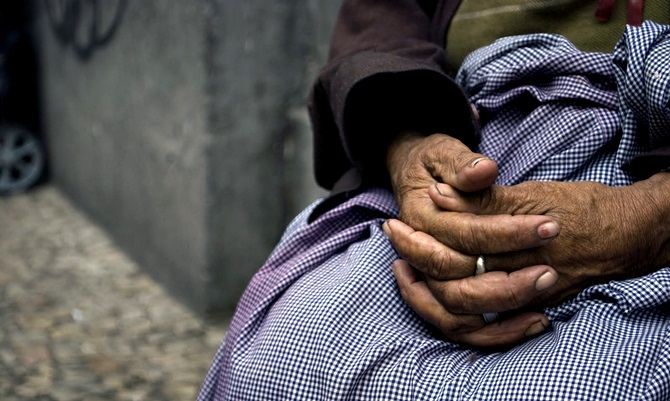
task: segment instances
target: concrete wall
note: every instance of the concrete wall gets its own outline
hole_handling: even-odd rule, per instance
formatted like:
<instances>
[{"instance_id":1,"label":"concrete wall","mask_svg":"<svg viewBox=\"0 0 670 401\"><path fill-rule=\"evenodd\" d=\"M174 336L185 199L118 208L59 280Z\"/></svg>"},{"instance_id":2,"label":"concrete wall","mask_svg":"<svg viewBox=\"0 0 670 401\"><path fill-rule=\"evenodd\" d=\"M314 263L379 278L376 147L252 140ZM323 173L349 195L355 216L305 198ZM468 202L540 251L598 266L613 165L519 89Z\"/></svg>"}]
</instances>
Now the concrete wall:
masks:
<instances>
[{"instance_id":1,"label":"concrete wall","mask_svg":"<svg viewBox=\"0 0 670 401\"><path fill-rule=\"evenodd\" d=\"M195 309L204 312L231 312L245 284L271 251L286 223L302 208L323 193L313 184L309 126L304 105L308 87L326 56L327 42L339 3L325 0L278 1L172 0L80 0L50 1L38 2L37 24L42 72L43 113L53 180L73 201L110 232L120 246L158 280Z\"/></svg>"}]
</instances>

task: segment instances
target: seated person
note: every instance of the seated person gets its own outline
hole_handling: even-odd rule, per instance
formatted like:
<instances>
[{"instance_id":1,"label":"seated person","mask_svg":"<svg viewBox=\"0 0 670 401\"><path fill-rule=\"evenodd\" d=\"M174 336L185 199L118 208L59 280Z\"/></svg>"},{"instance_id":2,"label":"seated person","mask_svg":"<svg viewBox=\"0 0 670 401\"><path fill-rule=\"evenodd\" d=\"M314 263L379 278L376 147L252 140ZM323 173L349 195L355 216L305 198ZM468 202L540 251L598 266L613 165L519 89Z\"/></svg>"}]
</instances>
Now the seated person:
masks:
<instances>
[{"instance_id":1,"label":"seated person","mask_svg":"<svg viewBox=\"0 0 670 401\"><path fill-rule=\"evenodd\" d=\"M291 223L273 254L253 279L242 298L229 331L206 380L199 399L456 399L666 399L670 396L667 300L670 295L668 263L668 173L658 172L633 184L641 170L623 170L621 160L663 160L664 133L668 133L667 91L647 91L667 97L657 102L633 83L655 77L645 58L637 75L626 74L639 58L635 51L642 41L661 56L668 45L668 26L646 25L627 30L608 73L603 55L583 54L556 36L535 35L501 41L466 61L458 78L479 111L481 122L480 150L490 158L472 152L462 142L445 135L424 136L405 130L388 147L389 172L398 204L377 173L379 159L358 167L359 173L320 175L336 189L334 195L309 207ZM398 216L398 208L436 217L432 237L391 218ZM527 182L512 186L491 186L494 180L507 184L552 177L566 161L574 161L559 179L588 179L592 182ZM639 94L662 112L641 117L635 111ZM388 237L410 264L425 272L425 282L398 256ZM525 70L506 64L505 55L528 64ZM473 277L481 253L487 272ZM615 85L622 83L622 107L618 112ZM496 322L487 324L482 314L501 313ZM458 94L444 82L436 88ZM358 153L369 146L367 139L357 145ZM465 131L468 120L452 126ZM557 64L532 62L554 58ZM420 83L432 80L414 73ZM431 132L429 123L420 131Z\"/></svg>"}]
</instances>

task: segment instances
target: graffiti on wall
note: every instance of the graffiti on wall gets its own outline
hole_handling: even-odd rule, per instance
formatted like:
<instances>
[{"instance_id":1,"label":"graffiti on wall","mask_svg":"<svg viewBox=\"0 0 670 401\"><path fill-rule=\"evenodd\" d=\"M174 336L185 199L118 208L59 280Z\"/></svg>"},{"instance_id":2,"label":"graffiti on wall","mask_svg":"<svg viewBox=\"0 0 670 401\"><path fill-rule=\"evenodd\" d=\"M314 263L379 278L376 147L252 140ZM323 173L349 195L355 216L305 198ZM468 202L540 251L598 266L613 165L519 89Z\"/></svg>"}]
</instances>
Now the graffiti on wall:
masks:
<instances>
[{"instance_id":1,"label":"graffiti on wall","mask_svg":"<svg viewBox=\"0 0 670 401\"><path fill-rule=\"evenodd\" d=\"M83 60L89 59L95 51L105 46L113 37L121 23L127 4L127 0L44 0L46 12L53 32L57 39L64 45L72 48L77 56Z\"/></svg>"}]
</instances>

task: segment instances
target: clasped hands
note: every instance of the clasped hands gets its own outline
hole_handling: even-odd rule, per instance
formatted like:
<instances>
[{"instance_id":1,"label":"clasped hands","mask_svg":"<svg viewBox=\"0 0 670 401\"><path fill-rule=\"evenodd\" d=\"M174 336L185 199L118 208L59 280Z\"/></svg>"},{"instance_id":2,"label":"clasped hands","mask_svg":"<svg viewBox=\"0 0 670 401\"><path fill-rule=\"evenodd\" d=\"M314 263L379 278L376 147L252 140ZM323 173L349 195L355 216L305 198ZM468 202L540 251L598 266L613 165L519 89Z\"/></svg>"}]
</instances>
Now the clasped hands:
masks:
<instances>
[{"instance_id":1,"label":"clasped hands","mask_svg":"<svg viewBox=\"0 0 670 401\"><path fill-rule=\"evenodd\" d=\"M403 259L394 262L393 269L402 297L424 319L438 328L447 340L480 347L511 346L543 332L550 324L541 309L554 305L573 297L588 285L644 275L668 263L667 229L660 235L650 229L658 224L667 204L668 173L662 173L628 187L610 187L594 182L528 182L513 186L493 186L499 169L495 162L471 151L459 141L447 135L435 134L427 137L407 131L398 136L387 151L387 165L400 211L399 220L391 219L382 227ZM486 273L474 276L476 261L479 255L485 255ZM493 312L501 314L498 321L487 324L481 314Z\"/></svg>"}]
</instances>

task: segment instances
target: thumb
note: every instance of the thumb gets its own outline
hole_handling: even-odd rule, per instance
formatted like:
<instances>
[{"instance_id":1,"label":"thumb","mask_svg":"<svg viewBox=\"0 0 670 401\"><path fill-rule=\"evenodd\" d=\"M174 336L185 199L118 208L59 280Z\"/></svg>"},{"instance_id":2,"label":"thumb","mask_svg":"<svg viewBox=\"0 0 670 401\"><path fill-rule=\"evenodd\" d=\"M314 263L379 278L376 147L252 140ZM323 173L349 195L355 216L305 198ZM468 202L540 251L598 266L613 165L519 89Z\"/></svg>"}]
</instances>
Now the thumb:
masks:
<instances>
[{"instance_id":1,"label":"thumb","mask_svg":"<svg viewBox=\"0 0 670 401\"><path fill-rule=\"evenodd\" d=\"M444 183L452 186L461 191L468 192L478 191L490 187L494 183L498 175L498 167L496 162L478 153L473 152L461 142L452 137L438 134L434 136L434 140L424 155L423 161L433 177Z\"/></svg>"},{"instance_id":2,"label":"thumb","mask_svg":"<svg viewBox=\"0 0 670 401\"><path fill-rule=\"evenodd\" d=\"M485 189L493 185L498 175L498 167L496 162L479 154L470 152L462 152L456 157L452 157L445 161L433 164L433 176L440 178L445 183L463 192L473 192Z\"/></svg>"},{"instance_id":3,"label":"thumb","mask_svg":"<svg viewBox=\"0 0 670 401\"><path fill-rule=\"evenodd\" d=\"M442 209L457 212L483 215L516 214L515 211L518 207L514 197L507 196L505 189L508 187L494 185L476 192L470 193L465 193L456 189L452 186L441 183L436 183L429 188L429 196L433 203Z\"/></svg>"}]
</instances>

